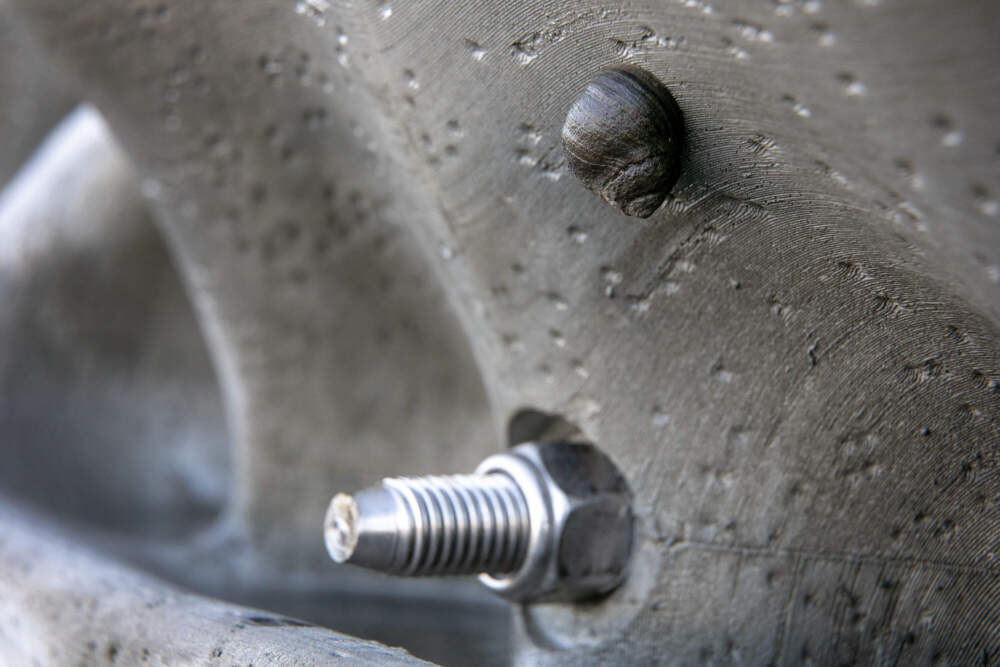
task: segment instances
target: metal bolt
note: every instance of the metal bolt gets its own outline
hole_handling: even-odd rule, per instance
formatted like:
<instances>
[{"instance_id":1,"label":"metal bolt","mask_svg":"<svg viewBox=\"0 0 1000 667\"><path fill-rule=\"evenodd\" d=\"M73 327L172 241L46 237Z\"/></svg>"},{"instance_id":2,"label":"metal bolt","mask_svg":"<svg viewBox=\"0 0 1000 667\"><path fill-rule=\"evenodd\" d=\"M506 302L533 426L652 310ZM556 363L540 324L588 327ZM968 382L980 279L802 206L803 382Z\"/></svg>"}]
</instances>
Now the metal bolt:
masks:
<instances>
[{"instance_id":1,"label":"metal bolt","mask_svg":"<svg viewBox=\"0 0 1000 667\"><path fill-rule=\"evenodd\" d=\"M590 444L569 443L544 444L528 443L485 459L472 475L458 475L383 479L382 484L351 495L336 494L327 511L324 530L327 549L333 560L393 574L412 576L478 574L489 589L513 601L530 601L579 599L609 592L622 581L633 544L633 520L627 484L610 459Z\"/></svg>"}]
</instances>

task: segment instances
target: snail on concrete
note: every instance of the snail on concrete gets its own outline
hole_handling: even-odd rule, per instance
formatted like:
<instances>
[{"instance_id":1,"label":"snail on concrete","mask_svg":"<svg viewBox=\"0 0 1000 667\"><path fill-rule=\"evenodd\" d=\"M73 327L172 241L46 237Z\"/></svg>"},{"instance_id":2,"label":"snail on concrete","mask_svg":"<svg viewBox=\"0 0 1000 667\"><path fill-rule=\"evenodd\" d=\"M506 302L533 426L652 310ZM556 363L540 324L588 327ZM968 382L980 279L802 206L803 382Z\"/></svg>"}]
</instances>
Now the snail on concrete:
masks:
<instances>
[{"instance_id":1,"label":"snail on concrete","mask_svg":"<svg viewBox=\"0 0 1000 667\"><path fill-rule=\"evenodd\" d=\"M683 140L683 118L675 99L663 84L648 71L629 65L603 70L588 85L569 110L562 131L562 139L571 171L589 189L627 215L645 218L653 214L666 198L680 174L680 156Z\"/></svg>"}]
</instances>

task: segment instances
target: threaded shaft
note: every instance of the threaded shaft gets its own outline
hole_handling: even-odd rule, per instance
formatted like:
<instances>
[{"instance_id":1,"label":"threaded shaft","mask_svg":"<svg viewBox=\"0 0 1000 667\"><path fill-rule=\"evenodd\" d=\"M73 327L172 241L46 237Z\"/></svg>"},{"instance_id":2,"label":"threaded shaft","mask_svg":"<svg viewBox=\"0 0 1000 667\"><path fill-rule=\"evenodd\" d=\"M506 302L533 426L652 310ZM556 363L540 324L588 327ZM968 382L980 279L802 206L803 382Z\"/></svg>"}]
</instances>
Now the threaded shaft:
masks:
<instances>
[{"instance_id":1,"label":"threaded shaft","mask_svg":"<svg viewBox=\"0 0 1000 667\"><path fill-rule=\"evenodd\" d=\"M504 474L391 478L383 480L383 484L406 509L406 519L410 523L400 532L406 541L396 550L403 558L398 559L391 571L413 575L470 574L477 573L503 574L516 570L523 562L528 543L530 526L527 506L522 493L514 481Z\"/></svg>"},{"instance_id":2,"label":"threaded shaft","mask_svg":"<svg viewBox=\"0 0 1000 667\"><path fill-rule=\"evenodd\" d=\"M339 494L333 499L326 518L325 535L328 551L333 559L389 573L415 576L482 573L501 575L517 570L525 560L531 529L528 507L523 493L513 478L502 472L486 474L397 478L384 479L381 487L366 489L352 496Z\"/></svg>"},{"instance_id":3,"label":"threaded shaft","mask_svg":"<svg viewBox=\"0 0 1000 667\"><path fill-rule=\"evenodd\" d=\"M591 445L578 443L526 443L484 459L473 475L385 478L380 486L367 488L352 495L338 494L331 501L324 523L324 539L332 560L391 574L414 576L480 574L479 581L499 595L514 601L579 599L608 592L621 583L632 548L634 525L627 483L609 459Z\"/></svg>"}]
</instances>

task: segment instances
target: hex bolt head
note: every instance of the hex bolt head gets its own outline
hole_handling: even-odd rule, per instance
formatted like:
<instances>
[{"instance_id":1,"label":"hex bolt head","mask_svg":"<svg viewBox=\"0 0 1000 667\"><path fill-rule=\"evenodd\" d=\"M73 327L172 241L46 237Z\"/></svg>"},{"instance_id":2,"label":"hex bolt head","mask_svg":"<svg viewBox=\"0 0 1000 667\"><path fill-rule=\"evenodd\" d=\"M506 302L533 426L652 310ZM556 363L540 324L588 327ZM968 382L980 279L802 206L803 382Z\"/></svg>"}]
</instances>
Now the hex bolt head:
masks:
<instances>
[{"instance_id":1,"label":"hex bolt head","mask_svg":"<svg viewBox=\"0 0 1000 667\"><path fill-rule=\"evenodd\" d=\"M547 444L527 443L485 459L473 475L384 479L381 486L364 490L352 496L339 494L333 498L325 519L326 548L335 562L353 564L384 572L411 576L479 573L481 582L502 597L519 602L581 599L609 592L621 584L632 549L634 522L628 485L611 460L591 444L565 443Z\"/></svg>"}]
</instances>

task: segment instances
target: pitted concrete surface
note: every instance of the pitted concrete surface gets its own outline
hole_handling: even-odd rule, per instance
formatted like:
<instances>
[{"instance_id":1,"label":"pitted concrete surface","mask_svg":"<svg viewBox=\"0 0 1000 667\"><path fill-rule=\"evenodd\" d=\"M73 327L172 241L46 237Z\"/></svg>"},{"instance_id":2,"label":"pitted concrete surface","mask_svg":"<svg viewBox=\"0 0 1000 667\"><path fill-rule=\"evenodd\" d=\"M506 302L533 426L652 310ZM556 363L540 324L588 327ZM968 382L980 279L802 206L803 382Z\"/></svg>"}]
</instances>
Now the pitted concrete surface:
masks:
<instances>
[{"instance_id":1,"label":"pitted concrete surface","mask_svg":"<svg viewBox=\"0 0 1000 667\"><path fill-rule=\"evenodd\" d=\"M630 480L642 529L632 579L604 603L522 609L512 644L516 661L537 664L980 662L999 653L997 446L1000 442L1000 146L995 3L877 2L639 2L617 7L578 3L337 3L320 0L140 4L102 0L70 8L55 0L15 0L14 13L97 104L133 162L193 299L223 385L233 443L234 478L224 521L244 545L231 565L246 575L348 577L324 563L319 528L330 492L392 474L466 470L499 443L508 418L524 406L564 416L609 453ZM576 183L566 168L558 137L567 108L597 70L627 62L643 66L666 83L682 108L688 130L682 175L669 202L645 222L623 217Z\"/></svg>"}]
</instances>

